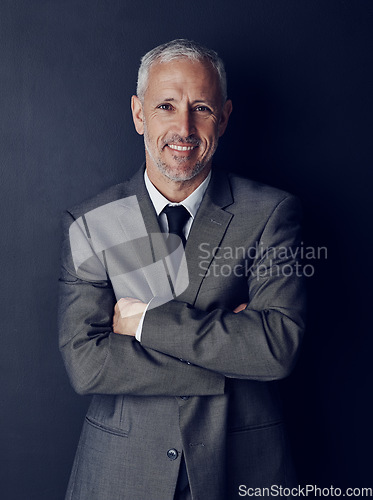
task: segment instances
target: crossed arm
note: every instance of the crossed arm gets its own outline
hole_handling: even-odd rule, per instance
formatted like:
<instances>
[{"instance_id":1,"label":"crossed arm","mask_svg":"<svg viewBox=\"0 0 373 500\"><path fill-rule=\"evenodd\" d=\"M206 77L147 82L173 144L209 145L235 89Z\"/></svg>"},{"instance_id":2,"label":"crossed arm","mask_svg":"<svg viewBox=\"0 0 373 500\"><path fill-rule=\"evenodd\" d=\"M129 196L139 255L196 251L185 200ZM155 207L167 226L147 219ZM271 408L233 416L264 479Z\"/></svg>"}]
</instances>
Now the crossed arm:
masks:
<instances>
[{"instance_id":1,"label":"crossed arm","mask_svg":"<svg viewBox=\"0 0 373 500\"><path fill-rule=\"evenodd\" d=\"M145 305L141 301L120 300L118 305L109 281L91 281L81 278L74 273L69 255L69 245L66 245L63 260L60 301L60 348L73 386L79 394L127 394L147 396L210 395L223 394L226 377L266 381L286 377L293 367L304 328L304 293L302 279L293 274L289 276L281 271L281 266L294 266L294 259L275 261L268 255L253 265L265 267L268 273L248 280L248 304L242 303L232 311L220 308L205 311L176 300L151 308L145 315L140 344L133 337ZM263 231L262 238L266 246L278 244L295 245L299 240L297 206L291 197L275 210ZM273 266L278 266L281 273L273 277L270 272Z\"/></svg>"},{"instance_id":2,"label":"crossed arm","mask_svg":"<svg viewBox=\"0 0 373 500\"><path fill-rule=\"evenodd\" d=\"M121 298L116 304L114 308L113 323L113 332L119 334L131 336L135 336L141 318L146 308L147 304L137 299L129 297ZM236 307L233 312L237 313L245 309L248 303L243 303Z\"/></svg>"}]
</instances>

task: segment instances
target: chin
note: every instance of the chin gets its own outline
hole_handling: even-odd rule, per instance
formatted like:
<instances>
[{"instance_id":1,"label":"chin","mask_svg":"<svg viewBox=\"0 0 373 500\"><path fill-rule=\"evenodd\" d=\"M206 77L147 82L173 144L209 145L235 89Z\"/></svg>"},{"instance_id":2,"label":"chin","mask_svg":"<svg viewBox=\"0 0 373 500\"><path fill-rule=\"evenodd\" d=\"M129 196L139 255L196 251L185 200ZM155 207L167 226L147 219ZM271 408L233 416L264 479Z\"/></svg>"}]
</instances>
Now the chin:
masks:
<instances>
[{"instance_id":1,"label":"chin","mask_svg":"<svg viewBox=\"0 0 373 500\"><path fill-rule=\"evenodd\" d=\"M188 169L180 167L172 167L163 163L159 163L158 168L161 173L169 179L175 182L189 181L197 176L206 166L206 164L196 163L193 167Z\"/></svg>"}]
</instances>

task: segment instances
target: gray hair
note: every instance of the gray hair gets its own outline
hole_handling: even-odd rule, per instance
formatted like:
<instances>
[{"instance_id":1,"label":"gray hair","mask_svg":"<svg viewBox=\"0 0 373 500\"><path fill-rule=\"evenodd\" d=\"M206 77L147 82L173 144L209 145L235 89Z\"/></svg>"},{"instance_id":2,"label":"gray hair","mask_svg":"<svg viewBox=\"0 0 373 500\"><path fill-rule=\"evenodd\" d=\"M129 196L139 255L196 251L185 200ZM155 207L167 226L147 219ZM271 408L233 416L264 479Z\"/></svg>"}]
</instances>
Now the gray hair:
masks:
<instances>
[{"instance_id":1,"label":"gray hair","mask_svg":"<svg viewBox=\"0 0 373 500\"><path fill-rule=\"evenodd\" d=\"M222 99L223 104L227 98L227 87L226 74L223 61L216 52L201 45L196 42L185 39L176 39L158 46L151 50L142 57L138 73L137 88L136 92L139 99L143 102L144 96L147 89L149 72L150 68L155 62L164 63L179 59L186 58L191 60L200 62L204 61L208 61L216 71L218 75Z\"/></svg>"}]
</instances>

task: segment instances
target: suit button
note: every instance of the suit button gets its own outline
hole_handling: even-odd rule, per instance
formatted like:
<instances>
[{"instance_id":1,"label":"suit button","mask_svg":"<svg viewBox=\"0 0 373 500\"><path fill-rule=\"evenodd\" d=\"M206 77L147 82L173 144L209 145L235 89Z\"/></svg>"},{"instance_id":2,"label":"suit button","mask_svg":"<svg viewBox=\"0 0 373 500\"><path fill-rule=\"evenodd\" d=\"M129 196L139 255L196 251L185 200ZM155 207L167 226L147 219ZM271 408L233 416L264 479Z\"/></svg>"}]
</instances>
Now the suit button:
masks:
<instances>
[{"instance_id":1,"label":"suit button","mask_svg":"<svg viewBox=\"0 0 373 500\"><path fill-rule=\"evenodd\" d=\"M178 455L178 451L175 449L170 449L167 451L167 455L170 460L174 460L177 459Z\"/></svg>"},{"instance_id":2,"label":"suit button","mask_svg":"<svg viewBox=\"0 0 373 500\"><path fill-rule=\"evenodd\" d=\"M188 400L189 398L189 396L181 396L179 397L183 400Z\"/></svg>"}]
</instances>

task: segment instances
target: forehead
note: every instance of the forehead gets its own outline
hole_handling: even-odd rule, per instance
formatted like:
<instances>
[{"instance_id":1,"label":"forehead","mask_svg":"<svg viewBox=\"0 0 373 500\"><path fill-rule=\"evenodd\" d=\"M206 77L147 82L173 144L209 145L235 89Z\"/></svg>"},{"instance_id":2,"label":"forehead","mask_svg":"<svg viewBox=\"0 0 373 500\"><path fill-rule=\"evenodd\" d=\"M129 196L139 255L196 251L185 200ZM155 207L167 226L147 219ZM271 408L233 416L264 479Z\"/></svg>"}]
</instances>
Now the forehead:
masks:
<instances>
[{"instance_id":1,"label":"forehead","mask_svg":"<svg viewBox=\"0 0 373 500\"><path fill-rule=\"evenodd\" d=\"M172 97L176 98L180 96L188 95L196 99L202 98L206 98L210 100L218 100L220 96L219 78L217 72L209 62L193 61L186 58L165 62L155 62L151 67L149 72L147 89L145 95L145 99L155 97L163 98ZM167 96L170 92L174 95Z\"/></svg>"}]
</instances>

